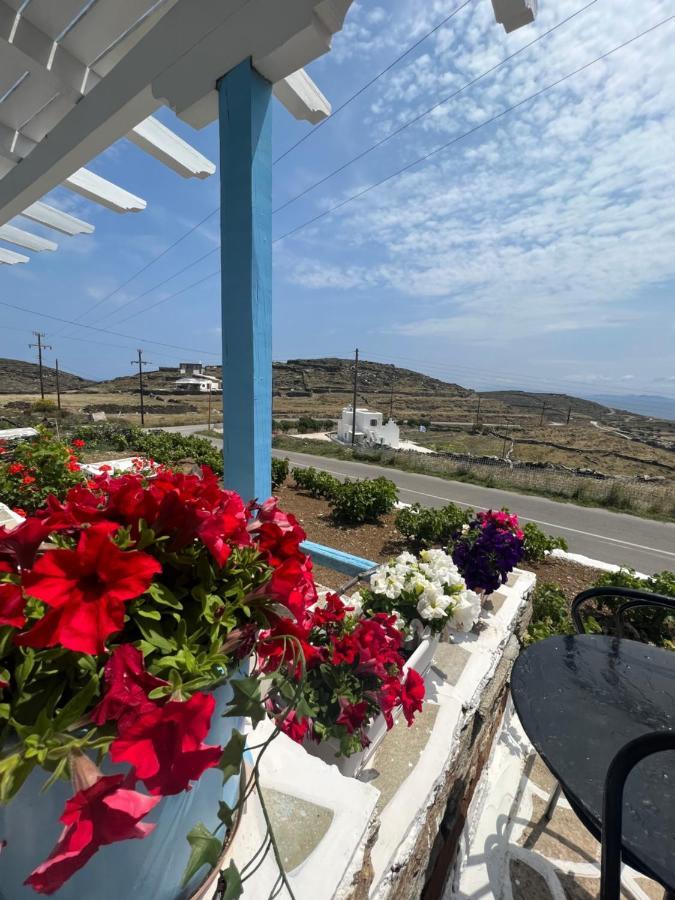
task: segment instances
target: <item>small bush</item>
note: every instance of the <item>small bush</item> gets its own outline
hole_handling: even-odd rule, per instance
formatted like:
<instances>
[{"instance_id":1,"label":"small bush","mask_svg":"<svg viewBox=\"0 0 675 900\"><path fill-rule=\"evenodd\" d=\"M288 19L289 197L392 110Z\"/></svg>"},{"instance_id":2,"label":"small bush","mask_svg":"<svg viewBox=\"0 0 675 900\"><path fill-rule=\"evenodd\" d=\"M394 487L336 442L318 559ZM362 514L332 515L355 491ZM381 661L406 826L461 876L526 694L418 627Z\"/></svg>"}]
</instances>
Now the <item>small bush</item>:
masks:
<instances>
[{"instance_id":1,"label":"small bush","mask_svg":"<svg viewBox=\"0 0 675 900\"><path fill-rule=\"evenodd\" d=\"M32 403L31 410L36 413L54 413L57 409L57 404L53 400L47 399L41 399Z\"/></svg>"},{"instance_id":2,"label":"small bush","mask_svg":"<svg viewBox=\"0 0 675 900\"><path fill-rule=\"evenodd\" d=\"M35 441L21 441L10 450L0 446L0 501L13 509L19 509L24 513L33 514L51 493L61 500L70 488L85 479L76 459L76 450L55 439L47 432L43 432Z\"/></svg>"},{"instance_id":3,"label":"small bush","mask_svg":"<svg viewBox=\"0 0 675 900\"><path fill-rule=\"evenodd\" d=\"M284 484L289 474L289 459L283 459L273 458L271 465L271 477L273 489L278 489Z\"/></svg>"},{"instance_id":4,"label":"small bush","mask_svg":"<svg viewBox=\"0 0 675 900\"><path fill-rule=\"evenodd\" d=\"M531 563L538 563L543 561L546 557L547 553L555 549L568 550L567 542L562 538L552 536L545 534L535 523L528 523L522 528L525 536L524 547L524 559Z\"/></svg>"},{"instance_id":5,"label":"small bush","mask_svg":"<svg viewBox=\"0 0 675 900\"><path fill-rule=\"evenodd\" d=\"M452 502L439 509L424 508L417 504L400 510L396 515L395 524L397 529L406 539L409 544L416 548L437 547L446 547L453 542L455 534L473 518L473 510L469 509L463 510Z\"/></svg>"},{"instance_id":6,"label":"small bush","mask_svg":"<svg viewBox=\"0 0 675 900\"><path fill-rule=\"evenodd\" d=\"M297 487L308 492L312 497L325 499L329 500L340 486L339 480L327 472L319 471L312 467L306 468L293 468L292 474Z\"/></svg>"},{"instance_id":7,"label":"small bush","mask_svg":"<svg viewBox=\"0 0 675 900\"><path fill-rule=\"evenodd\" d=\"M529 644L556 635L565 635L575 633L569 610L569 604L564 593L557 585L550 583L542 583L536 587L532 595L532 619L525 637L525 643Z\"/></svg>"},{"instance_id":8,"label":"small bush","mask_svg":"<svg viewBox=\"0 0 675 900\"><path fill-rule=\"evenodd\" d=\"M359 524L376 521L393 509L398 498L396 485L388 479L382 478L360 481L347 481L339 484L329 499L334 519L339 522L347 524Z\"/></svg>"},{"instance_id":9,"label":"small bush","mask_svg":"<svg viewBox=\"0 0 675 900\"><path fill-rule=\"evenodd\" d=\"M82 426L74 431L73 437L84 440L89 450L130 451L169 466L186 459L192 460L200 466L206 465L219 475L223 474L223 463L222 452L206 439L190 435L161 431L146 431L136 426L121 427L110 423L103 423L99 425Z\"/></svg>"}]
</instances>

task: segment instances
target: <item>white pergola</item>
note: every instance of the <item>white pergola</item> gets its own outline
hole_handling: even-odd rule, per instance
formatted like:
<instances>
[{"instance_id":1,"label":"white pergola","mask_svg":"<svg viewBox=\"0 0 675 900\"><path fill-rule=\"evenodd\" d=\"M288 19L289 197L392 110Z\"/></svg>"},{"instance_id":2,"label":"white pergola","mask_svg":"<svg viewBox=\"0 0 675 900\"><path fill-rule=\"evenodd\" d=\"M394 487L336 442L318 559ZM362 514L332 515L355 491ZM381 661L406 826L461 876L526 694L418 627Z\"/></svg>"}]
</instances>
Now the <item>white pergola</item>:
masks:
<instances>
[{"instance_id":1,"label":"white pergola","mask_svg":"<svg viewBox=\"0 0 675 900\"><path fill-rule=\"evenodd\" d=\"M215 165L152 115L160 106L169 105L187 123L199 129L218 117L216 79L250 56L257 71L274 85L274 93L293 116L316 124L331 111L325 98L301 67L329 49L332 35L341 28L351 0L311 2L260 0L0 0L0 242L32 251L56 250L57 243L31 233L26 224L9 222L19 214L66 236L93 232L93 226L40 201L53 188L59 184L117 213L143 211L146 200L86 169L86 164L122 136L183 177L205 178L217 171ZM26 263L30 257L0 244L0 264Z\"/></svg>"}]
</instances>

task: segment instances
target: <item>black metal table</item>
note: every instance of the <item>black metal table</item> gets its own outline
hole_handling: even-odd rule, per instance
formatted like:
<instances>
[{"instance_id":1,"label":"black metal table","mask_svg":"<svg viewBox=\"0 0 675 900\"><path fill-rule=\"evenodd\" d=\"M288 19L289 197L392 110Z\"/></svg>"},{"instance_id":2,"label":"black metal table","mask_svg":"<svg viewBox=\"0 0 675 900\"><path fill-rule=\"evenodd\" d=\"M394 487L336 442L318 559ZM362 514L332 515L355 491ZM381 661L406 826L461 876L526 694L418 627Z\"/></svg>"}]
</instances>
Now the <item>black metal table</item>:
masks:
<instances>
[{"instance_id":1,"label":"black metal table","mask_svg":"<svg viewBox=\"0 0 675 900\"><path fill-rule=\"evenodd\" d=\"M595 635L550 638L532 645L520 654L512 673L512 695L518 716L535 749L558 780L572 808L592 834L600 840L604 783L610 763L622 746L649 733L675 731L675 653L632 641ZM623 805L622 857L627 864L661 883L670 891L675 891L675 751L664 751L639 762L626 781Z\"/></svg>"}]
</instances>

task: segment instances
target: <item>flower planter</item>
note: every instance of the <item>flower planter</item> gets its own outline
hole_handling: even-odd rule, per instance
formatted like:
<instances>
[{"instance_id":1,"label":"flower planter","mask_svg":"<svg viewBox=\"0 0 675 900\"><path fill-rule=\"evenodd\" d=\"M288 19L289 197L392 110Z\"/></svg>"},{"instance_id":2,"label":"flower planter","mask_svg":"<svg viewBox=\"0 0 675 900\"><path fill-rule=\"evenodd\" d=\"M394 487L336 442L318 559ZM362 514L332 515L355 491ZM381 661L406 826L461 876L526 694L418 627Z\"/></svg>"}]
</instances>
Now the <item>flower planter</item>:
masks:
<instances>
[{"instance_id":1,"label":"flower planter","mask_svg":"<svg viewBox=\"0 0 675 900\"><path fill-rule=\"evenodd\" d=\"M361 751L348 757L338 755L339 751L339 741L331 738L319 744L311 740L305 740L303 745L309 754L318 758L329 765L335 765L341 774L347 777L357 777L364 768L387 733L385 717L380 714L370 725L366 731L370 744ZM429 669L440 640L438 635L433 635L426 629L417 646L405 664L404 671L412 669L424 676ZM395 721L398 717L401 708L398 707L391 712Z\"/></svg>"},{"instance_id":2,"label":"flower planter","mask_svg":"<svg viewBox=\"0 0 675 900\"><path fill-rule=\"evenodd\" d=\"M58 891L59 900L128 900L145 898L155 900L187 900L208 874L205 868L199 871L185 888L181 887L182 877L191 851L185 836L200 821L213 831L218 825L218 802L222 799L232 807L236 802L239 787L237 778L232 778L223 786L221 770L212 769L205 772L189 791L165 798L143 821L156 823L155 831L143 840L128 840L104 847ZM57 821L73 791L69 784L59 781L47 792L41 795L40 790L46 778L44 770L34 770L9 806L0 808L0 841L6 840L7 845L0 853L0 899L5 900L26 900L37 896L31 888L23 886L23 882L33 869L46 859L57 841L63 826ZM207 742L224 746L235 729L242 730L242 719L220 715L232 698L231 685L225 684L215 690L216 708ZM113 765L104 760L102 767L105 774L127 771L128 767Z\"/></svg>"}]
</instances>

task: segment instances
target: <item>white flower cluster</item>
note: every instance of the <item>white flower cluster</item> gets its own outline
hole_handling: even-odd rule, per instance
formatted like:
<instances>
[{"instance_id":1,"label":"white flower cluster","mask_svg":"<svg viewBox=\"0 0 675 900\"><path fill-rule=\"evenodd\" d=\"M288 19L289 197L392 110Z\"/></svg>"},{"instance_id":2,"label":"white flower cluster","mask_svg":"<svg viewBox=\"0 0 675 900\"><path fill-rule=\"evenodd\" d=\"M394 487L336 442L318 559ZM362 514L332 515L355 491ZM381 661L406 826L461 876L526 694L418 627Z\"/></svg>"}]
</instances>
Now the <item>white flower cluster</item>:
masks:
<instances>
[{"instance_id":1,"label":"white flower cluster","mask_svg":"<svg viewBox=\"0 0 675 900\"><path fill-rule=\"evenodd\" d=\"M416 601L416 610L422 620L444 620L451 618L453 627L461 631L469 631L479 616L481 608L479 595L469 590L450 556L440 549L423 550L418 558L406 551L387 564L379 567L370 578L370 589L373 593L386 597L393 602L401 598Z\"/></svg>"}]
</instances>

